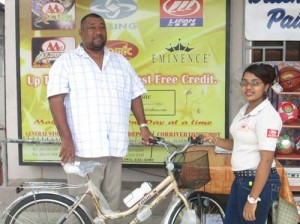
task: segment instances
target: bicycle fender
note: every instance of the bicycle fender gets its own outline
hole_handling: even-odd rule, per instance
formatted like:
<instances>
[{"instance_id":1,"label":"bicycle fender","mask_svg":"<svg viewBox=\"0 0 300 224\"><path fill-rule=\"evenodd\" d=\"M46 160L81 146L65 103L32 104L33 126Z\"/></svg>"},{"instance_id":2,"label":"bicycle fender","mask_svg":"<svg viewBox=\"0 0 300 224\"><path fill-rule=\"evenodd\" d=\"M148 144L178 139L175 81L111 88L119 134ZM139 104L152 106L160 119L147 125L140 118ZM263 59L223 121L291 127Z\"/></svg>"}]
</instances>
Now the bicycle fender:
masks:
<instances>
[{"instance_id":1,"label":"bicycle fender","mask_svg":"<svg viewBox=\"0 0 300 224\"><path fill-rule=\"evenodd\" d=\"M9 213L12 208L22 200L33 195L32 192L29 192L25 194L16 198L13 202L11 202L9 206L6 207L2 215L2 218L6 218L6 217Z\"/></svg>"},{"instance_id":2,"label":"bicycle fender","mask_svg":"<svg viewBox=\"0 0 300 224\"><path fill-rule=\"evenodd\" d=\"M162 222L161 220L161 224L168 224L169 222L170 217L171 219L171 215L174 209L181 203L183 203L181 199L180 198L180 197L174 195L165 213ZM183 192L184 196L187 198L193 193L191 192Z\"/></svg>"},{"instance_id":3,"label":"bicycle fender","mask_svg":"<svg viewBox=\"0 0 300 224\"><path fill-rule=\"evenodd\" d=\"M25 198L31 197L35 195L42 194L49 194L58 195L65 198L70 200L75 203L76 201L77 200L73 197L69 195L60 192L52 191L48 191L44 190L40 191L40 189L38 192L34 192L34 194L32 191L28 192L25 194L21 196L20 196L13 201L5 210L2 215L2 218L6 218L6 217L9 213L12 208L22 200L27 199ZM93 219L90 213L83 204L81 204L77 207L79 207L87 214L90 219L90 220L94 220Z\"/></svg>"}]
</instances>

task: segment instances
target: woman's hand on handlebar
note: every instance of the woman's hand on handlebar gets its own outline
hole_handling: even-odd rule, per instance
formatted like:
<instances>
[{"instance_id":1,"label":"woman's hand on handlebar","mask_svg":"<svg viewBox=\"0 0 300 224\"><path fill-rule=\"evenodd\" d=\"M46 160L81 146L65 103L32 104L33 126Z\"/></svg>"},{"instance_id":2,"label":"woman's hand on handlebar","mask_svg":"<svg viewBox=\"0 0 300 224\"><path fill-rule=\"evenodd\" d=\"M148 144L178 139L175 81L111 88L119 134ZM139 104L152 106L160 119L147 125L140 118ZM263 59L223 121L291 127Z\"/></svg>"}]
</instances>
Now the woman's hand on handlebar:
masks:
<instances>
[{"instance_id":1,"label":"woman's hand on handlebar","mask_svg":"<svg viewBox=\"0 0 300 224\"><path fill-rule=\"evenodd\" d=\"M203 143L203 136L201 135L199 135L195 137L189 137L188 139L191 144L193 144L202 145Z\"/></svg>"},{"instance_id":2,"label":"woman's hand on handlebar","mask_svg":"<svg viewBox=\"0 0 300 224\"><path fill-rule=\"evenodd\" d=\"M205 142L215 145L217 143L218 139L219 138L215 135L207 133L201 133L203 134L198 135L202 137L202 141Z\"/></svg>"}]
</instances>

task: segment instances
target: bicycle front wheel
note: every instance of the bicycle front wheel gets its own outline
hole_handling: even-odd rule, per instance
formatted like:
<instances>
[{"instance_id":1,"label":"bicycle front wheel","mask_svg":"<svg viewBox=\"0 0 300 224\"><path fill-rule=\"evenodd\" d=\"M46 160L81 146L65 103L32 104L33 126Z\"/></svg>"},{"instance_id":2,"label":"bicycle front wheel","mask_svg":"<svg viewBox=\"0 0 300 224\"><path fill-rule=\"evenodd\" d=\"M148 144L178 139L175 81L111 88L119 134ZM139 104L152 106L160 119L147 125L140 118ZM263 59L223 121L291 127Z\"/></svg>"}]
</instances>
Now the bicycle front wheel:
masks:
<instances>
[{"instance_id":1,"label":"bicycle front wheel","mask_svg":"<svg viewBox=\"0 0 300 224\"><path fill-rule=\"evenodd\" d=\"M189 196L188 200L190 204L190 208L195 210L198 217L200 221L200 224L223 224L223 222L225 215L224 211L222 207L213 196L207 193L203 192L195 192ZM175 208L171 215L170 219L169 224L180 224L182 220L184 212L186 208L183 202L176 207Z\"/></svg>"},{"instance_id":2,"label":"bicycle front wheel","mask_svg":"<svg viewBox=\"0 0 300 224\"><path fill-rule=\"evenodd\" d=\"M67 224L71 223L74 224L90 224L92 223L89 217L81 207L77 207L73 213L68 214L70 206L72 206L74 202L67 198L60 195L48 193L39 193L25 198L18 202L9 212L6 218L5 224L52 224L62 223Z\"/></svg>"}]
</instances>

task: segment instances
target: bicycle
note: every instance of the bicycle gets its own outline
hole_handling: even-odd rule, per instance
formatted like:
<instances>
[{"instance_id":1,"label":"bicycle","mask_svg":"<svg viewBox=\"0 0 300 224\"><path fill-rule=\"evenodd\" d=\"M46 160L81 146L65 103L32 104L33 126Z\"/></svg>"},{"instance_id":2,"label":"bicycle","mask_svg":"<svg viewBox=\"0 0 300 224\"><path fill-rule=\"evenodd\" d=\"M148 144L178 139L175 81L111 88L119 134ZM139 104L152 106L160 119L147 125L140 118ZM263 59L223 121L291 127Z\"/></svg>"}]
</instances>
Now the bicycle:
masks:
<instances>
[{"instance_id":1,"label":"bicycle","mask_svg":"<svg viewBox=\"0 0 300 224\"><path fill-rule=\"evenodd\" d=\"M4 212L5 224L23 223L21 224L32 223L68 223L101 224L110 219L119 219L124 218L132 214L136 214L135 218L129 224L135 224L140 223L149 218L152 214L152 210L156 206L173 191L173 196L167 210L161 223L166 224L188 224L222 223L225 215L222 207L214 197L208 193L194 190L206 184L210 181L208 154L206 150L188 150L194 145L203 143L200 137L193 139L190 137L187 144L180 150L177 146L160 138L156 137L153 141L154 145L163 146L170 154L166 161L167 176L154 188L131 207L124 211L115 212L111 211L103 195L89 178L89 174L97 166L101 166L101 164L94 162L85 162L70 164L66 164L64 167L65 172L72 173L87 177L87 183L83 185L72 185L60 182L26 182L17 187L17 194L25 189L30 191L15 200ZM91 196L98 215L94 218L82 203L83 199L88 195ZM74 188L72 187L87 187L85 193L76 197L57 191L58 190Z\"/></svg>"}]
</instances>

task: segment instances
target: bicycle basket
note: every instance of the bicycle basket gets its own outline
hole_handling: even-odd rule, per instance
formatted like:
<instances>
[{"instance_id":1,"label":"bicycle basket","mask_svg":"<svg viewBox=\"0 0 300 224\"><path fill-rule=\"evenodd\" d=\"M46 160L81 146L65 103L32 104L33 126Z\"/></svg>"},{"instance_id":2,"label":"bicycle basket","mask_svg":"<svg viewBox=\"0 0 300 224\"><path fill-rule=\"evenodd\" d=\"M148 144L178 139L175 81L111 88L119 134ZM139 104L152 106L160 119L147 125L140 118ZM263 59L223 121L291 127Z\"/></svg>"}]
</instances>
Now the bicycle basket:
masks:
<instances>
[{"instance_id":1,"label":"bicycle basket","mask_svg":"<svg viewBox=\"0 0 300 224\"><path fill-rule=\"evenodd\" d=\"M203 186L211 180L209 168L208 152L204 150L196 150L194 151L187 151L184 153L176 155L173 159L173 162L175 167L174 172L175 178L180 188L186 188L195 189Z\"/></svg>"}]
</instances>

